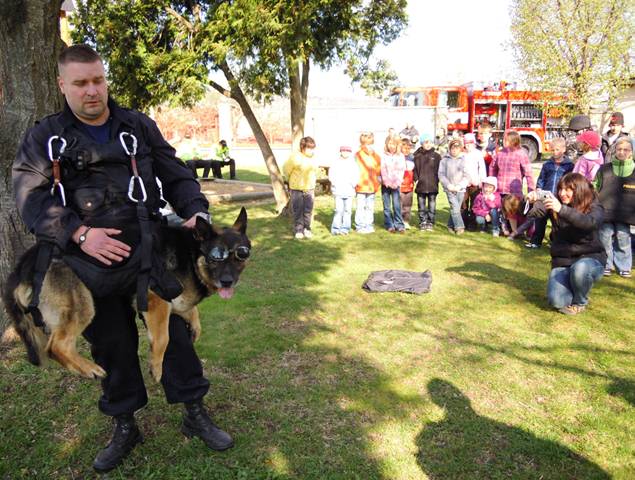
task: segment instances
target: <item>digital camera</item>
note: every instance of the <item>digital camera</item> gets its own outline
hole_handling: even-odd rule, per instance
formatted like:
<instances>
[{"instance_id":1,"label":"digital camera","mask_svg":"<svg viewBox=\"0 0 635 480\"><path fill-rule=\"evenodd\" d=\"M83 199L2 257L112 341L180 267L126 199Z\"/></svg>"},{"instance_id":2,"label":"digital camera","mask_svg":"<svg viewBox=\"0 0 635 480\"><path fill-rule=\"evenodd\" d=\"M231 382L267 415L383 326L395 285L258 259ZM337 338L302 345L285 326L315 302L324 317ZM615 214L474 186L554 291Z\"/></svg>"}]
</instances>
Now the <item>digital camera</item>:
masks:
<instances>
[{"instance_id":1,"label":"digital camera","mask_svg":"<svg viewBox=\"0 0 635 480\"><path fill-rule=\"evenodd\" d=\"M536 200L544 201L548 198L553 198L554 196L552 192L548 190L544 190L538 189L536 191Z\"/></svg>"}]
</instances>

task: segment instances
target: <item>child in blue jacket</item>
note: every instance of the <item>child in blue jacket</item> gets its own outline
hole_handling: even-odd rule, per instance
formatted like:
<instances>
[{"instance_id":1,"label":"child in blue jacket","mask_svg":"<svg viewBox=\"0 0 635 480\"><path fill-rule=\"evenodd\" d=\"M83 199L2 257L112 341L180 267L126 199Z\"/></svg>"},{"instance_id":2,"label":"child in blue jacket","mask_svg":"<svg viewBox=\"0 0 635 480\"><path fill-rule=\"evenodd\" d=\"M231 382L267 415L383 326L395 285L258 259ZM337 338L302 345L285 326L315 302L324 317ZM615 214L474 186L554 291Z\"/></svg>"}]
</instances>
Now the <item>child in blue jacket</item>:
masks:
<instances>
[{"instance_id":1,"label":"child in blue jacket","mask_svg":"<svg viewBox=\"0 0 635 480\"><path fill-rule=\"evenodd\" d=\"M537 189L550 191L557 197L557 186L561 177L573 170L574 165L565 154L566 150L566 142L564 138L558 137L551 141L552 154L552 158L544 163L536 183ZM535 219L534 228L534 232L529 243L525 245L528 248L539 248L544 238L546 229L547 216Z\"/></svg>"}]
</instances>

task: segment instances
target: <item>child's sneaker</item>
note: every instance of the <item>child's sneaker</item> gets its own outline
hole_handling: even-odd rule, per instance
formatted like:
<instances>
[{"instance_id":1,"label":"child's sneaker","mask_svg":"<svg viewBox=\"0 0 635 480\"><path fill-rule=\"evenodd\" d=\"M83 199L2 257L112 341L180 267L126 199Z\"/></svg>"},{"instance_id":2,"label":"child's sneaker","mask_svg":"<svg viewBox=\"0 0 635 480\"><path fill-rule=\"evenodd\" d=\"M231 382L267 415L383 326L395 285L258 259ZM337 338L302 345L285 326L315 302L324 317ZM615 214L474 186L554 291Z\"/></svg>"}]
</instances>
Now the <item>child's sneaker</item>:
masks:
<instances>
[{"instance_id":1,"label":"child's sneaker","mask_svg":"<svg viewBox=\"0 0 635 480\"><path fill-rule=\"evenodd\" d=\"M525 247L529 249L536 249L540 248L540 245L533 243L530 242L525 244Z\"/></svg>"},{"instance_id":2,"label":"child's sneaker","mask_svg":"<svg viewBox=\"0 0 635 480\"><path fill-rule=\"evenodd\" d=\"M463 235L465 231L465 229L463 228L458 228L458 230L457 228L455 232L456 234L457 235Z\"/></svg>"},{"instance_id":3,"label":"child's sneaker","mask_svg":"<svg viewBox=\"0 0 635 480\"><path fill-rule=\"evenodd\" d=\"M434 229L434 228L433 224L427 224L426 229L428 231L433 231Z\"/></svg>"},{"instance_id":4,"label":"child's sneaker","mask_svg":"<svg viewBox=\"0 0 635 480\"><path fill-rule=\"evenodd\" d=\"M567 315L575 315L581 313L586 309L586 305L577 305L573 304L559 309L560 314L561 313Z\"/></svg>"},{"instance_id":5,"label":"child's sneaker","mask_svg":"<svg viewBox=\"0 0 635 480\"><path fill-rule=\"evenodd\" d=\"M409 223L410 222L404 222L404 228L407 230L411 229L411 227Z\"/></svg>"},{"instance_id":6,"label":"child's sneaker","mask_svg":"<svg viewBox=\"0 0 635 480\"><path fill-rule=\"evenodd\" d=\"M313 235L312 234L311 230L307 229L305 229L304 232L304 237L308 239L312 238Z\"/></svg>"},{"instance_id":7,"label":"child's sneaker","mask_svg":"<svg viewBox=\"0 0 635 480\"><path fill-rule=\"evenodd\" d=\"M605 277L611 276L612 272L612 270L608 268L605 268L603 272L603 276L607 276Z\"/></svg>"},{"instance_id":8,"label":"child's sneaker","mask_svg":"<svg viewBox=\"0 0 635 480\"><path fill-rule=\"evenodd\" d=\"M632 276L631 272L629 271L620 271L619 274L621 277L626 278L631 278Z\"/></svg>"},{"instance_id":9,"label":"child's sneaker","mask_svg":"<svg viewBox=\"0 0 635 480\"><path fill-rule=\"evenodd\" d=\"M304 239L305 236L304 235L302 232L296 232L294 236L295 239Z\"/></svg>"},{"instance_id":10,"label":"child's sneaker","mask_svg":"<svg viewBox=\"0 0 635 480\"><path fill-rule=\"evenodd\" d=\"M492 234L493 237L498 237L500 236L500 232L498 231L493 231Z\"/></svg>"}]
</instances>

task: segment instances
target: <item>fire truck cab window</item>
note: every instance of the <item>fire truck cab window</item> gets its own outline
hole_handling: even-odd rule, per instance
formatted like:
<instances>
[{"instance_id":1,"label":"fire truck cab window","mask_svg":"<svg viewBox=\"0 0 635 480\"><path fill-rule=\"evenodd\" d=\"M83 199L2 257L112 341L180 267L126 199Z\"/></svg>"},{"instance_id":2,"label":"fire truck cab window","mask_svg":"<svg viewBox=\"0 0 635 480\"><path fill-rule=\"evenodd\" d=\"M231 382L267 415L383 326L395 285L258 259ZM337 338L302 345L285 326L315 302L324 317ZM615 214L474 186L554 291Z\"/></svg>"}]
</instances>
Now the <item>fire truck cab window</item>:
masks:
<instances>
[{"instance_id":1,"label":"fire truck cab window","mask_svg":"<svg viewBox=\"0 0 635 480\"><path fill-rule=\"evenodd\" d=\"M405 99L404 105L407 106L422 106L423 104L423 96L421 92L410 92L406 94Z\"/></svg>"},{"instance_id":2,"label":"fire truck cab window","mask_svg":"<svg viewBox=\"0 0 635 480\"><path fill-rule=\"evenodd\" d=\"M451 91L447 92L447 106L450 108L458 108L459 106L459 92L457 91Z\"/></svg>"}]
</instances>

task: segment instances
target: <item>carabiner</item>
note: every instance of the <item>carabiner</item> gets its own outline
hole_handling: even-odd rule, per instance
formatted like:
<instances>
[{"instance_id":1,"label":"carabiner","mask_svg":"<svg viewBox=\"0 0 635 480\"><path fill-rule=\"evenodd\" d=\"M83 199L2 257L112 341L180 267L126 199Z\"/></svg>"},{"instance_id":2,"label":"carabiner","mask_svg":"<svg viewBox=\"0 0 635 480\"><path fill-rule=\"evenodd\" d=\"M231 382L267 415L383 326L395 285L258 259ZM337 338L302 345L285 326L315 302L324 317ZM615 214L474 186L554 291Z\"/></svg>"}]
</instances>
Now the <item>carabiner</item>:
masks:
<instances>
[{"instance_id":1,"label":"carabiner","mask_svg":"<svg viewBox=\"0 0 635 480\"><path fill-rule=\"evenodd\" d=\"M54 183L52 187L50 192L51 196L54 196L56 187L59 189L60 195L62 202L63 206L66 206L65 191L63 186L61 182L60 182L56 184Z\"/></svg>"},{"instance_id":2,"label":"carabiner","mask_svg":"<svg viewBox=\"0 0 635 480\"><path fill-rule=\"evenodd\" d=\"M140 188L143 196L141 200L144 204L147 199L147 196L144 184L140 177L131 176L130 179L128 193L128 198L135 203L137 203L140 201L138 199L134 198L133 194L134 190L134 183L135 179L138 179Z\"/></svg>"},{"instance_id":3,"label":"carabiner","mask_svg":"<svg viewBox=\"0 0 635 480\"><path fill-rule=\"evenodd\" d=\"M64 152L65 149L67 144L66 140L62 137L56 135L49 137L48 144L48 152L49 158L52 162L56 160L59 160L60 155ZM53 157L53 140L57 140L61 141L62 145L56 158Z\"/></svg>"},{"instance_id":4,"label":"carabiner","mask_svg":"<svg viewBox=\"0 0 635 480\"><path fill-rule=\"evenodd\" d=\"M119 134L120 141L127 155L132 156L136 155L137 147L137 138L133 134L124 131ZM129 150L124 138L129 135L132 139L133 143L132 148L132 152Z\"/></svg>"}]
</instances>

